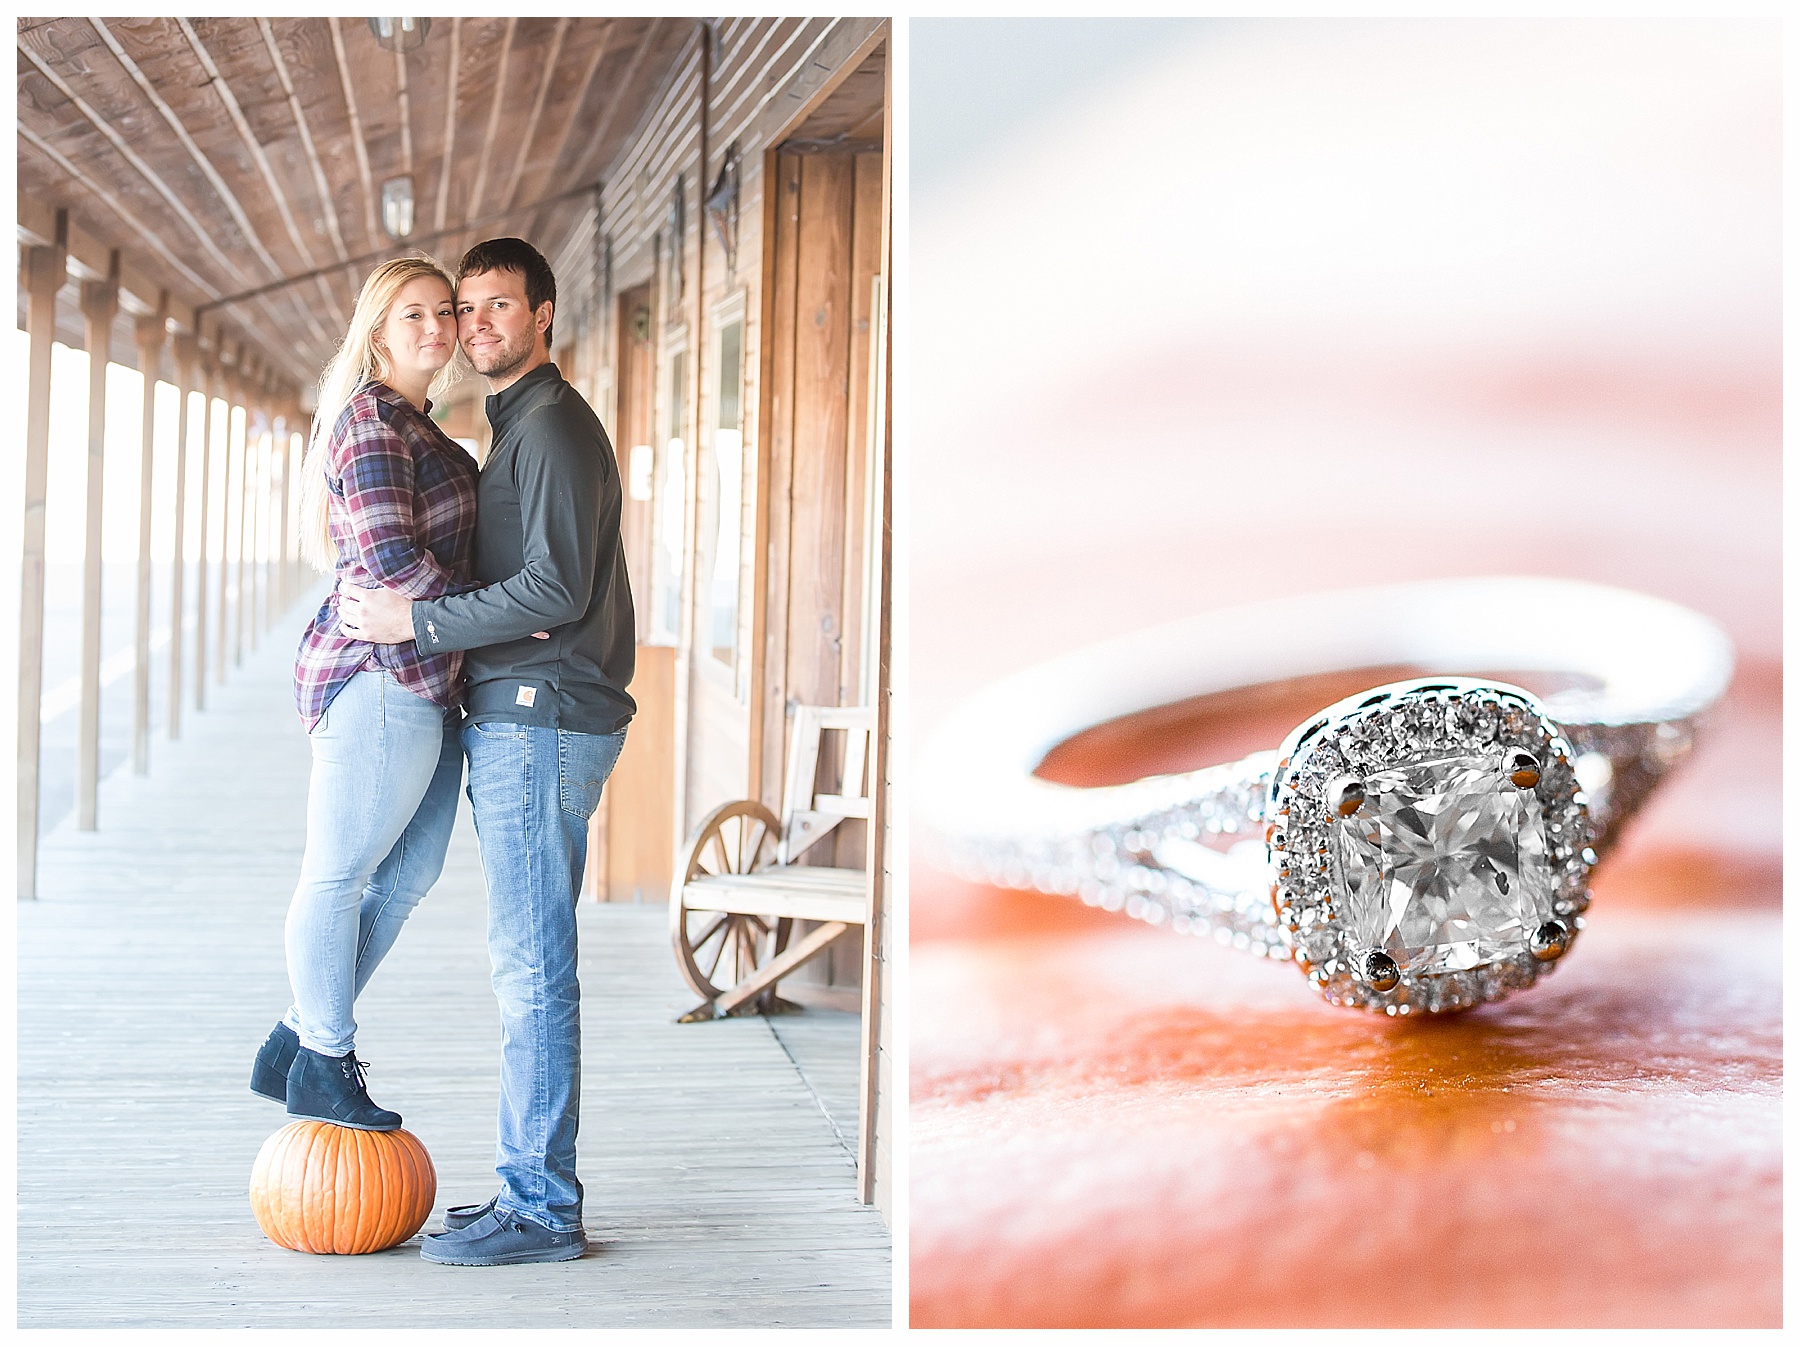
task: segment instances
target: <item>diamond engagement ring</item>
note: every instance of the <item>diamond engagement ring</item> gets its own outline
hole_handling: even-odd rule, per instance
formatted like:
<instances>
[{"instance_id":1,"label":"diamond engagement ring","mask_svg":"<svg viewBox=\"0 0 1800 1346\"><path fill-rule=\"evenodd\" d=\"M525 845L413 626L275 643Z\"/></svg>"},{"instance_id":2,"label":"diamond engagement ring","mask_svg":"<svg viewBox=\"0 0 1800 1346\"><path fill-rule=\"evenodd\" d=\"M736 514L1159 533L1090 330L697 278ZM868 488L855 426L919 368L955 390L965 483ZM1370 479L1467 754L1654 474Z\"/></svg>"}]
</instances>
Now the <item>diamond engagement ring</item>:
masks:
<instances>
[{"instance_id":1,"label":"diamond engagement ring","mask_svg":"<svg viewBox=\"0 0 1800 1346\"><path fill-rule=\"evenodd\" d=\"M1663 775L1690 750L1697 721L1731 680L1732 646L1717 624L1678 605L1636 593L1572 581L1512 578L1445 581L1314 595L1209 613L1073 654L1003 680L956 709L919 753L913 813L964 878L1069 896L1182 933L1202 935L1267 958L1293 961L1330 1002L1396 1015L1466 1009L1530 985L1569 950L1583 926L1592 867ZM1445 673L1375 686L1309 716L1279 747L1225 765L1091 789L1057 784L1032 774L1054 747L1087 729L1174 702L1299 677L1394 666ZM1540 698L1509 681L1551 675L1563 687Z\"/></svg>"}]
</instances>

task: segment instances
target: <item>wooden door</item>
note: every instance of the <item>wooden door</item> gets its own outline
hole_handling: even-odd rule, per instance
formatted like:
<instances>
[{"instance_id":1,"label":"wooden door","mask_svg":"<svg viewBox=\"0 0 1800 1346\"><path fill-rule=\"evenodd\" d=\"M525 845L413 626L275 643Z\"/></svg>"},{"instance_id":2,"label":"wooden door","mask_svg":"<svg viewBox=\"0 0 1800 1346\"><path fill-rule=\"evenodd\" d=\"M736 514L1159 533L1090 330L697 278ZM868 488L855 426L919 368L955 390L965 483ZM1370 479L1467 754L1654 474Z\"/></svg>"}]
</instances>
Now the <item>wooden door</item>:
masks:
<instances>
[{"instance_id":1,"label":"wooden door","mask_svg":"<svg viewBox=\"0 0 1800 1346\"><path fill-rule=\"evenodd\" d=\"M767 166L776 198L773 219L769 350L765 402L770 444L761 682L759 775L762 800L777 809L794 704L857 705L868 699L863 685L864 569L870 483L867 462L872 304L882 236L882 153L876 152L775 152ZM867 851L863 825L852 821L816 849L817 862L861 868ZM861 948L847 938L833 948L823 982L846 991L860 984ZM826 761L820 767L829 780L835 765ZM783 985L800 992L803 982Z\"/></svg>"},{"instance_id":2,"label":"wooden door","mask_svg":"<svg viewBox=\"0 0 1800 1346\"><path fill-rule=\"evenodd\" d=\"M590 896L602 901L657 902L667 901L674 848L674 651L670 647L643 643L648 629L652 567L654 455L653 451L655 360L650 284L620 292L617 304L615 383L618 409L612 435L626 492L621 526L637 621L636 668L630 691L639 708L627 733L626 744L595 815L586 889Z\"/></svg>"},{"instance_id":3,"label":"wooden door","mask_svg":"<svg viewBox=\"0 0 1800 1346\"><path fill-rule=\"evenodd\" d=\"M866 462L871 310L881 237L882 155L875 153L772 155L776 194L771 329L766 405L770 447L760 780L764 801L776 807L787 745L788 704L852 705L862 702L863 571L868 490Z\"/></svg>"},{"instance_id":4,"label":"wooden door","mask_svg":"<svg viewBox=\"0 0 1800 1346\"><path fill-rule=\"evenodd\" d=\"M610 429L619 465L626 486L622 530L637 616L638 639L642 642L648 629L647 583L650 572L652 517L647 475L653 454L655 360L652 284L646 283L618 294L615 357L616 423Z\"/></svg>"}]
</instances>

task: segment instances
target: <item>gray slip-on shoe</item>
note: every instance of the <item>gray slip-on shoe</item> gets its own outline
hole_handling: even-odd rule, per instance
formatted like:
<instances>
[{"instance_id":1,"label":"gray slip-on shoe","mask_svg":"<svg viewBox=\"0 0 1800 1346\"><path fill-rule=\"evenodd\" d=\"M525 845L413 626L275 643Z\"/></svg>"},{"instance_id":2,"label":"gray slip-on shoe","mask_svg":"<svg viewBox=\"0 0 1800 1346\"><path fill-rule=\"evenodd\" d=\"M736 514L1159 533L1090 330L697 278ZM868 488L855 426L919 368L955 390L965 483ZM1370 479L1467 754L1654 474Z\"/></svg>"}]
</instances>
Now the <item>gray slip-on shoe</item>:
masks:
<instances>
[{"instance_id":1,"label":"gray slip-on shoe","mask_svg":"<svg viewBox=\"0 0 1800 1346\"><path fill-rule=\"evenodd\" d=\"M584 1231L555 1232L524 1216L498 1207L468 1225L452 1232L427 1236L421 1240L421 1258L438 1264L462 1266L489 1266L566 1261L581 1257L588 1247Z\"/></svg>"},{"instance_id":2,"label":"gray slip-on shoe","mask_svg":"<svg viewBox=\"0 0 1800 1346\"><path fill-rule=\"evenodd\" d=\"M452 1232L465 1228L489 1213L495 1208L499 1194L478 1205L466 1205L450 1207L445 1212L442 1232Z\"/></svg>"}]
</instances>

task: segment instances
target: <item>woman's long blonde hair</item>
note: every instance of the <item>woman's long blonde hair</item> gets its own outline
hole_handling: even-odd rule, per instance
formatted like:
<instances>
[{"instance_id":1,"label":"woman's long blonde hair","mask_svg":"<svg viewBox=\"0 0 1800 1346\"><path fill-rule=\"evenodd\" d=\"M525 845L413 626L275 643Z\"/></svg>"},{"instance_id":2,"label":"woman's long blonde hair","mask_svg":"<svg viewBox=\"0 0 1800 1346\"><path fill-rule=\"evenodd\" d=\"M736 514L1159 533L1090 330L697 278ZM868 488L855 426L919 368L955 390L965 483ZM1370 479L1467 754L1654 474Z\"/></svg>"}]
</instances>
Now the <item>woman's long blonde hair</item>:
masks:
<instances>
[{"instance_id":1,"label":"woman's long blonde hair","mask_svg":"<svg viewBox=\"0 0 1800 1346\"><path fill-rule=\"evenodd\" d=\"M456 285L442 267L427 258L404 257L381 263L363 283L345 340L322 372L307 450L303 459L299 535L301 555L316 568L330 574L335 568L338 556L329 529L328 443L337 421L358 389L370 381L386 381L391 373L386 351L374 339L400 290L414 280L430 276L444 281L454 299ZM432 380L429 394L436 399L460 377L463 358L457 346L452 358Z\"/></svg>"}]
</instances>

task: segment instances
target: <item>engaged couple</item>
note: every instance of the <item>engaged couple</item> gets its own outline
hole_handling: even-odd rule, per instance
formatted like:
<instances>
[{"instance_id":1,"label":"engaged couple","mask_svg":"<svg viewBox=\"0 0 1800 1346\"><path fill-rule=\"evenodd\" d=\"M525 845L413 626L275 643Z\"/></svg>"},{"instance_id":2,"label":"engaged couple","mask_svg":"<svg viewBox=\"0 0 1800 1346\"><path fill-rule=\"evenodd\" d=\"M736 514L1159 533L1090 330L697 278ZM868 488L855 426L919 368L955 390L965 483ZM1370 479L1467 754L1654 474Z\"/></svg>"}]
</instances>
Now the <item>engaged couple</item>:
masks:
<instances>
[{"instance_id":1,"label":"engaged couple","mask_svg":"<svg viewBox=\"0 0 1800 1346\"><path fill-rule=\"evenodd\" d=\"M402 1117L371 1100L355 1053L354 1001L443 867L465 763L489 896L489 949L502 1026L497 1192L483 1203L449 1208L443 1231L422 1239L422 1257L437 1263L474 1266L570 1260L586 1251L575 1149L581 1089L576 904L592 817L633 715L634 619L620 533L622 494L613 448L593 411L551 362L556 282L547 261L526 241L503 237L470 248L453 279L430 261L405 257L378 266L363 285L345 341L323 375L302 487L303 553L339 582L305 630L295 665L296 696L313 751L304 861L285 927L292 1005L257 1053L250 1087L298 1117L375 1131L399 1128ZM430 419L431 396L455 381L457 347L488 384L492 445L482 469Z\"/></svg>"}]
</instances>

